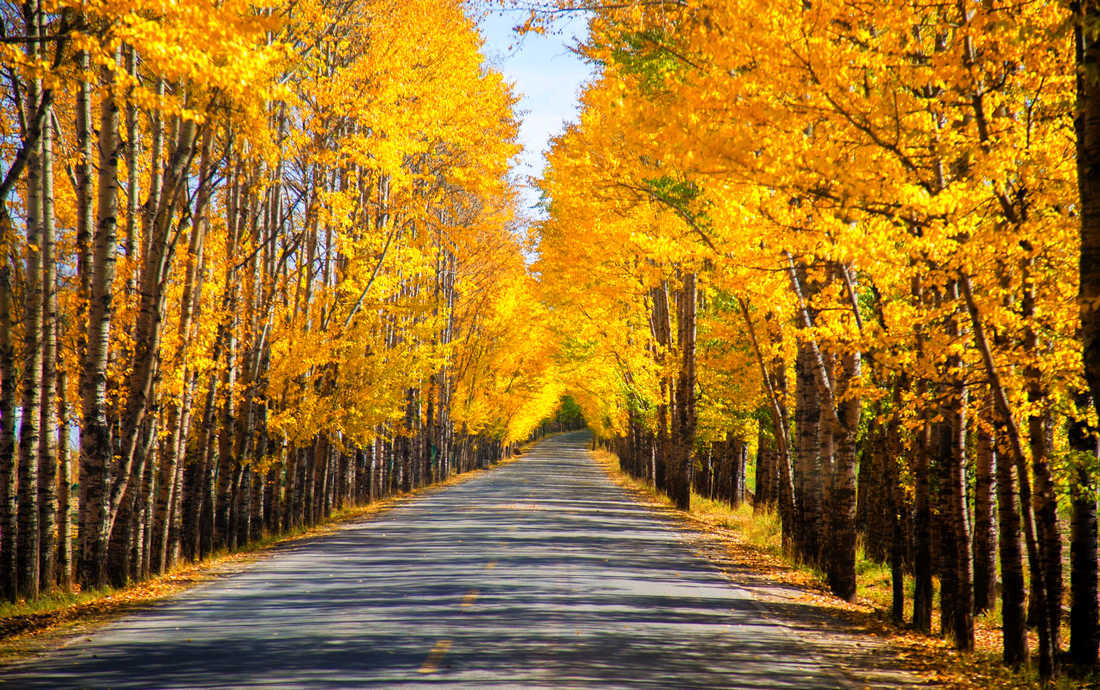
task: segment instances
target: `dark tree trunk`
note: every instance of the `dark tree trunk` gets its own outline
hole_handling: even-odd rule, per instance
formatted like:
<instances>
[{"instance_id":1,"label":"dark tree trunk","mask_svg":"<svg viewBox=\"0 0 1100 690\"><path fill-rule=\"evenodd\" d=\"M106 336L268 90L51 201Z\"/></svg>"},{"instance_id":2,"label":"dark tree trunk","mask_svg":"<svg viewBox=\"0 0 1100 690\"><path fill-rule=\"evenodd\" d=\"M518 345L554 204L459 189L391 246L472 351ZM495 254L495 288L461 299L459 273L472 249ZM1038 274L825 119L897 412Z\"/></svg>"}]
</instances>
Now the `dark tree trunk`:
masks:
<instances>
[{"instance_id":1,"label":"dark tree trunk","mask_svg":"<svg viewBox=\"0 0 1100 690\"><path fill-rule=\"evenodd\" d=\"M953 502L954 479L953 475L951 410L943 409L944 421L938 421L933 427L932 437L933 457L932 475L937 481L935 495L937 508L933 516L933 542L940 579L940 612L941 634L946 637L955 635L957 620L958 582L957 562L960 546L957 542L954 527Z\"/></svg>"},{"instance_id":2,"label":"dark tree trunk","mask_svg":"<svg viewBox=\"0 0 1100 690\"><path fill-rule=\"evenodd\" d=\"M746 495L748 447L746 442L740 439L735 439L733 448L732 467L733 472L732 485L732 492L731 503L735 506L739 505L744 502Z\"/></svg>"},{"instance_id":3,"label":"dark tree trunk","mask_svg":"<svg viewBox=\"0 0 1100 690\"><path fill-rule=\"evenodd\" d=\"M906 516L910 512L904 489L901 483L900 466L902 451L901 426L896 412L885 421L884 443L885 449L884 475L885 493L888 503L890 535L889 561L891 569L892 593L892 618L897 624L904 622L905 593L904 570L908 541ZM900 381L895 385L892 396L894 411L898 410L901 392L901 383L909 381L907 376L902 376Z\"/></svg>"},{"instance_id":4,"label":"dark tree trunk","mask_svg":"<svg viewBox=\"0 0 1100 690\"><path fill-rule=\"evenodd\" d=\"M1100 641L1100 607L1098 603L1097 518L1097 477L1094 470L1099 453L1095 430L1091 429L1082 421L1074 421L1069 430L1070 447L1077 453L1071 476L1072 525L1071 532L1071 591L1069 659L1071 663L1082 669L1089 669L1097 664ZM1088 400L1078 399L1078 414L1084 417Z\"/></svg>"},{"instance_id":5,"label":"dark tree trunk","mask_svg":"<svg viewBox=\"0 0 1100 690\"><path fill-rule=\"evenodd\" d=\"M776 467L775 454L776 453L774 440L765 430L764 424L760 423L758 428L757 439L757 456L755 478L755 488L753 504L754 512L758 512L776 503L774 491Z\"/></svg>"},{"instance_id":6,"label":"dark tree trunk","mask_svg":"<svg viewBox=\"0 0 1100 690\"><path fill-rule=\"evenodd\" d=\"M204 558L212 553L215 548L215 529L217 506L216 502L219 465L215 444L215 434L209 433L198 449L201 459L200 465L202 472L200 478L200 487L201 497L199 502L200 510L198 515L197 532L198 537L197 541L199 558ZM213 414L211 414L211 424L213 424Z\"/></svg>"},{"instance_id":7,"label":"dark tree trunk","mask_svg":"<svg viewBox=\"0 0 1100 690\"><path fill-rule=\"evenodd\" d=\"M860 376L861 360L859 352L847 352L840 357L842 362L837 389L839 405L839 424L835 424L834 437L836 441L834 478L830 503L830 538L828 579L832 592L843 599L852 600L856 592L856 459L857 438L859 427L861 399L852 389Z\"/></svg>"},{"instance_id":8,"label":"dark tree trunk","mask_svg":"<svg viewBox=\"0 0 1100 690\"><path fill-rule=\"evenodd\" d=\"M1028 400L1035 410L1027 417L1028 436L1034 481L1033 507L1044 591L1043 597L1033 597L1033 601L1041 599L1046 602L1046 611L1040 612L1048 617L1046 627L1050 630L1050 649L1056 658L1060 651L1061 604L1063 592L1061 535L1057 512L1057 501L1050 464L1053 447L1053 425L1047 391L1042 380L1043 376L1037 364L1030 363L1024 369ZM1021 314L1025 321L1024 349L1034 358L1042 356L1037 332L1032 324L1035 316L1035 288L1031 261L1022 261L1023 295L1021 302Z\"/></svg>"},{"instance_id":9,"label":"dark tree trunk","mask_svg":"<svg viewBox=\"0 0 1100 690\"><path fill-rule=\"evenodd\" d=\"M820 437L818 430L820 415L817 383L813 372L814 364L810 346L805 341L799 341L795 370L796 374L796 393L795 426L797 437L797 461L795 467L795 489L797 516L797 542L800 557L806 562L816 564L820 561L821 490Z\"/></svg>"},{"instance_id":10,"label":"dark tree trunk","mask_svg":"<svg viewBox=\"0 0 1100 690\"><path fill-rule=\"evenodd\" d=\"M16 528L16 509L15 400L17 385L14 362L14 350L12 340L11 268L7 263L7 256L1 256L0 265L0 597L12 601L16 600L17 592L15 577L17 568L15 542ZM2 218L0 227L11 227L8 218ZM0 203L0 213L7 214L6 208Z\"/></svg>"},{"instance_id":11,"label":"dark tree trunk","mask_svg":"<svg viewBox=\"0 0 1100 690\"><path fill-rule=\"evenodd\" d=\"M1081 223L1080 228L1081 250L1079 264L1080 279L1078 301L1080 312L1085 376L1089 386L1093 403L1100 414L1100 80L1097 76L1100 68L1100 36L1092 29L1100 20L1100 4L1085 0L1072 3L1077 15L1075 30L1075 56L1077 68L1077 104L1075 122L1077 145L1077 165Z\"/></svg>"},{"instance_id":12,"label":"dark tree trunk","mask_svg":"<svg viewBox=\"0 0 1100 690\"><path fill-rule=\"evenodd\" d=\"M932 517L931 510L929 454L931 450L931 425L925 420L917 434L914 470L915 493L914 502L914 575L915 583L913 599L913 627L922 632L931 633L933 598L932 575L931 524Z\"/></svg>"},{"instance_id":13,"label":"dark tree trunk","mask_svg":"<svg viewBox=\"0 0 1100 690\"><path fill-rule=\"evenodd\" d=\"M945 492L948 512L945 517L954 549L949 566L954 572L954 618L951 627L957 650L972 650L974 646L973 593L973 570L970 547L971 541L967 505L965 466L965 448L967 393L965 383L952 384L953 391L949 416L950 442L947 467Z\"/></svg>"},{"instance_id":14,"label":"dark tree trunk","mask_svg":"<svg viewBox=\"0 0 1100 690\"><path fill-rule=\"evenodd\" d=\"M67 399L68 377L65 367L58 367L58 393L57 400L58 430L58 468L59 478L58 501L58 584L65 590L71 589L73 582L73 558L72 525L73 510L72 497L72 456L69 437L71 417L71 410Z\"/></svg>"},{"instance_id":15,"label":"dark tree trunk","mask_svg":"<svg viewBox=\"0 0 1100 690\"><path fill-rule=\"evenodd\" d=\"M1080 211L1079 305L1084 369L1093 404L1100 414L1100 80L1097 76L1100 65L1100 37L1093 28L1100 22L1100 6L1093 2L1081 0L1071 4L1077 15L1075 30L1075 56L1077 68L1077 100L1075 127L1077 139L1077 164ZM1075 495L1074 504L1073 546L1074 564L1072 589L1077 611L1070 614L1075 627L1071 639L1071 655L1076 662L1095 663L1097 655L1096 590L1096 497L1086 490ZM1095 487L1096 476L1088 472L1084 488Z\"/></svg>"},{"instance_id":16,"label":"dark tree trunk","mask_svg":"<svg viewBox=\"0 0 1100 690\"><path fill-rule=\"evenodd\" d=\"M669 496L680 510L690 509L692 456L695 436L695 389L696 279L694 274L688 272L683 278L681 290L677 294L678 326L678 346L681 360L676 385L674 450L669 487Z\"/></svg>"},{"instance_id":17,"label":"dark tree trunk","mask_svg":"<svg viewBox=\"0 0 1100 690\"><path fill-rule=\"evenodd\" d=\"M1034 478L1033 505L1045 591L1043 599L1046 604L1047 625L1050 631L1051 652L1058 655L1060 648L1061 608L1063 595L1061 531L1057 514L1057 499L1049 462L1049 453L1053 443L1052 422L1049 413L1031 415L1029 422L1029 440L1032 452L1032 470Z\"/></svg>"},{"instance_id":18,"label":"dark tree trunk","mask_svg":"<svg viewBox=\"0 0 1100 690\"><path fill-rule=\"evenodd\" d=\"M1015 667L1027 662L1028 653L1026 631L1024 569L1017 487L1012 457L1001 448L997 448L995 457L998 521L998 538L1002 585L1002 615L1003 659L1006 664Z\"/></svg>"},{"instance_id":19,"label":"dark tree trunk","mask_svg":"<svg viewBox=\"0 0 1100 690\"><path fill-rule=\"evenodd\" d=\"M992 410L986 406L986 420L976 420L975 427L976 446L975 450L974 531L972 546L974 562L974 613L978 614L993 609L996 590L996 527L994 518L995 496L995 448L992 435L984 424L992 421Z\"/></svg>"}]
</instances>

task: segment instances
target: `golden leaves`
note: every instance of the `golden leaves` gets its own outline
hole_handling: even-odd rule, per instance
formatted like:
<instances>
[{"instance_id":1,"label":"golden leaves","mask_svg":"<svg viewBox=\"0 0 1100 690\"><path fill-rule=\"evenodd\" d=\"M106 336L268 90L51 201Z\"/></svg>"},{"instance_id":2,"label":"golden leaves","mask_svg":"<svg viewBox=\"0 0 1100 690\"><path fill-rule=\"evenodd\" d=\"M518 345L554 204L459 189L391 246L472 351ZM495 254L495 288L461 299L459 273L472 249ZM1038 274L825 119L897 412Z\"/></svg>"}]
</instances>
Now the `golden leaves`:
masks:
<instances>
[{"instance_id":1,"label":"golden leaves","mask_svg":"<svg viewBox=\"0 0 1100 690\"><path fill-rule=\"evenodd\" d=\"M707 306L701 310L700 343L703 411L761 404L759 386L727 386L722 380L752 381L735 353L746 348L746 337L723 300L736 295L765 310L775 338L812 338L830 353L856 349L873 356L877 373L886 378L902 373L935 381L970 375L979 368L974 342L952 285L962 273L975 285L986 325L1000 335L997 355L1021 415L1020 371L1029 366L1041 372L1042 386L1061 397L1080 383L1074 296L1076 292L1075 171L1071 132L1074 69L1065 39L1066 8L1039 3L995 10L970 2L961 21L956 7L897 4L718 2L703 1L685 6L631 6L596 11L585 53L604 67L583 95L580 122L556 140L542 185L554 216L540 226L540 269L547 301L565 313L564 338L581 329L595 348L583 351L579 387L596 379L629 380L602 409L620 417L647 369L651 327L646 315L646 291L686 267L699 271ZM801 328L782 259L785 250L806 266L832 266L833 272L810 271L816 285L814 328ZM1021 293L1035 289L1034 313L1020 315ZM690 181L699 194L670 194L672 180ZM1028 327L1039 332L1037 348L1021 345ZM845 267L853 294L834 268Z\"/></svg>"}]
</instances>

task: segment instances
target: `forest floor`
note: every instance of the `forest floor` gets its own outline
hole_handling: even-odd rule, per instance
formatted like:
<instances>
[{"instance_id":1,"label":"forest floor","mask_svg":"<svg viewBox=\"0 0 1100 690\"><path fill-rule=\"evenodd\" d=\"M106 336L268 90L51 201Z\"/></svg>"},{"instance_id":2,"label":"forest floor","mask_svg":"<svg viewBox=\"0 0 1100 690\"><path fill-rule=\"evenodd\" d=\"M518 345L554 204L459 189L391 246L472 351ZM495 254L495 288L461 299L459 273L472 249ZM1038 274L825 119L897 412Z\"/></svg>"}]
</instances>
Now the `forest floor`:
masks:
<instances>
[{"instance_id":1,"label":"forest floor","mask_svg":"<svg viewBox=\"0 0 1100 690\"><path fill-rule=\"evenodd\" d=\"M492 468L473 470L452 476L441 482L397 494L366 505L346 507L335 512L331 517L312 527L297 529L252 543L241 551L231 552L221 551L195 563L182 562L166 573L128 586L90 591L54 592L31 602L0 602L0 667L29 659L56 648L81 635L85 635L127 614L142 610L202 584L225 578L241 571L256 561L272 556L276 549L333 533L348 523L362 521L384 513L418 496L467 481L489 472ZM522 455L518 454L499 463L494 468L518 460Z\"/></svg>"},{"instance_id":2,"label":"forest floor","mask_svg":"<svg viewBox=\"0 0 1100 690\"><path fill-rule=\"evenodd\" d=\"M1013 671L1000 663L1000 624L991 616L981 616L976 622L977 649L972 653L960 653L941 637L925 635L891 622L889 613L890 589L889 570L860 559L860 590L852 603L831 595L821 572L794 562L783 551L777 517L773 513L755 514L748 503L736 508L695 495L689 513L675 508L667 497L621 470L617 456L600 450L592 453L614 482L628 491L638 500L679 523L697 552L718 566L734 584L750 591L766 613L786 622L799 632L829 641L820 648L827 650L831 660L858 676L876 678L884 685L907 685L904 674L916 674L930 686L950 688L1040 688L1035 673ZM1097 687L1092 682L1061 678L1053 688Z\"/></svg>"}]
</instances>

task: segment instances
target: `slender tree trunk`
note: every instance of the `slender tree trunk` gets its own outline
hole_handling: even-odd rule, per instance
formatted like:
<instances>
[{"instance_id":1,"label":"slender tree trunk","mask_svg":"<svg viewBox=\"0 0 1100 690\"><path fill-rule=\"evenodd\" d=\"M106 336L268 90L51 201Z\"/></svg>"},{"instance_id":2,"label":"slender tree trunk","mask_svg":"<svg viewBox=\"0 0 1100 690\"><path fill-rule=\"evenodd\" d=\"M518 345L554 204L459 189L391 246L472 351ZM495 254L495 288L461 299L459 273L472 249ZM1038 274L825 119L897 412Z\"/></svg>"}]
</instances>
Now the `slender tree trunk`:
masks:
<instances>
[{"instance_id":1,"label":"slender tree trunk","mask_svg":"<svg viewBox=\"0 0 1100 690\"><path fill-rule=\"evenodd\" d=\"M929 456L931 451L931 425L925 419L917 432L917 438L914 450L915 461L913 470L915 487L914 506L914 538L915 542L914 565L913 627L923 633L930 633L932 628L933 589L932 582L931 522L932 518L931 509ZM924 383L918 382L918 396L922 396Z\"/></svg>"},{"instance_id":2,"label":"slender tree trunk","mask_svg":"<svg viewBox=\"0 0 1100 690\"><path fill-rule=\"evenodd\" d=\"M796 394L795 425L798 442L796 481L796 504L798 508L797 542L800 556L807 563L816 564L820 562L821 548L820 537L822 490L819 423L820 419L820 401L817 396L818 389L813 370L813 356L807 343L799 340L795 370L796 376Z\"/></svg>"},{"instance_id":3,"label":"slender tree trunk","mask_svg":"<svg viewBox=\"0 0 1100 690\"><path fill-rule=\"evenodd\" d=\"M976 446L975 450L974 531L972 542L974 565L974 613L979 614L994 608L994 599L996 592L996 524L994 519L995 497L995 457L996 451L992 435L985 425L992 417L992 411L987 404L985 408L987 420L974 420Z\"/></svg>"},{"instance_id":4,"label":"slender tree trunk","mask_svg":"<svg viewBox=\"0 0 1100 690\"><path fill-rule=\"evenodd\" d=\"M940 634L945 637L952 637L956 631L957 615L958 573L957 566L959 546L954 523L952 440L951 405L946 405L942 411L943 421L937 421L933 426L932 438L934 451L932 457L933 495L938 508L933 515L934 553L940 579ZM951 393L941 393L941 397L947 397Z\"/></svg>"},{"instance_id":5,"label":"slender tree trunk","mask_svg":"<svg viewBox=\"0 0 1100 690\"><path fill-rule=\"evenodd\" d=\"M41 228L42 288L42 396L40 404L40 426L39 481L38 490L40 542L40 586L42 590L53 590L57 585L57 527L58 497L57 486L58 426L56 413L59 327L57 283L57 248L54 209L53 160L53 128L47 126L42 133L41 180L42 196Z\"/></svg>"},{"instance_id":6,"label":"slender tree trunk","mask_svg":"<svg viewBox=\"0 0 1100 690\"><path fill-rule=\"evenodd\" d=\"M15 397L18 384L15 370L12 337L11 270L7 256L0 256L0 597L12 601L17 598L16 576L17 566L15 540L17 530L16 511ZM8 218L3 218L1 228L11 228ZM0 213L8 214L5 205Z\"/></svg>"},{"instance_id":7,"label":"slender tree trunk","mask_svg":"<svg viewBox=\"0 0 1100 690\"><path fill-rule=\"evenodd\" d=\"M1029 401L1035 411L1027 416L1028 437L1034 480L1033 504L1046 603L1051 649L1056 656L1060 650L1061 605L1063 592L1061 531L1057 513L1057 501L1050 463L1053 446L1053 424L1047 392L1042 382L1042 373L1037 364L1031 363L1023 369ZM1041 356L1038 335L1032 325L1035 314L1035 288L1031 260L1022 261L1023 295L1021 302L1021 313L1025 321L1024 349L1034 358Z\"/></svg>"},{"instance_id":8,"label":"slender tree trunk","mask_svg":"<svg viewBox=\"0 0 1100 690\"><path fill-rule=\"evenodd\" d=\"M80 482L80 514L79 533L80 549L78 576L83 585L100 588L107 583L107 549L110 530L108 466L112 455L111 431L107 421L107 365L110 329L113 312L113 286L117 256L118 173L121 150L119 134L119 109L113 94L113 72L104 66L102 77L107 86L101 106L99 138L99 202L91 285L87 345L81 383L83 417L81 443Z\"/></svg>"},{"instance_id":9,"label":"slender tree trunk","mask_svg":"<svg viewBox=\"0 0 1100 690\"><path fill-rule=\"evenodd\" d=\"M1048 410L1040 414L1031 415L1029 419L1029 444L1031 448L1034 483L1033 504L1044 588L1044 598L1047 608L1045 612L1051 633L1050 642L1052 651L1056 656L1060 650L1061 609L1063 594L1061 528L1057 514L1057 500L1050 465L1050 452L1053 445L1053 424Z\"/></svg>"},{"instance_id":10,"label":"slender tree trunk","mask_svg":"<svg viewBox=\"0 0 1100 690\"><path fill-rule=\"evenodd\" d=\"M1098 597L1097 477L1093 470L1099 454L1096 434L1082 421L1075 421L1069 429L1070 446L1077 454L1072 468L1071 483L1072 522L1071 533L1071 593L1069 658L1071 663L1084 670L1092 669L1097 663L1100 640L1100 605ZM1081 398L1078 402L1078 412L1083 418L1088 400Z\"/></svg>"},{"instance_id":11,"label":"slender tree trunk","mask_svg":"<svg viewBox=\"0 0 1100 690\"><path fill-rule=\"evenodd\" d=\"M42 230L42 151L32 153L26 167L27 200L26 227L26 303L23 320L23 391L19 435L19 488L17 557L19 564L18 590L20 595L29 600L38 597L38 566L40 562L40 545L38 541L38 456L41 441L42 369ZM37 108L37 89L32 86L29 112Z\"/></svg>"},{"instance_id":12,"label":"slender tree trunk","mask_svg":"<svg viewBox=\"0 0 1100 690\"><path fill-rule=\"evenodd\" d=\"M951 533L951 540L954 552L948 554L950 558L949 565L954 575L954 618L950 627L957 648L961 650L972 650L974 646L973 593L973 570L970 547L971 542L966 498L965 453L967 391L964 383L951 383L952 390L948 417L949 421L950 441L946 477L945 495L948 512L944 519ZM956 362L953 368L958 372L960 363Z\"/></svg>"},{"instance_id":13,"label":"slender tree trunk","mask_svg":"<svg viewBox=\"0 0 1100 690\"><path fill-rule=\"evenodd\" d=\"M63 366L58 368L57 381L58 396L57 401L58 431L57 429L59 486L58 495L58 554L57 558L58 582L62 589L71 590L73 582L73 558L72 525L73 510L72 499L72 459L70 433L71 411L68 401L68 373Z\"/></svg>"},{"instance_id":14,"label":"slender tree trunk","mask_svg":"<svg viewBox=\"0 0 1100 690\"><path fill-rule=\"evenodd\" d=\"M897 416L901 395L901 383L909 380L904 374L892 393L894 413L886 422L885 437L886 452L885 465L885 481L887 485L891 531L889 560L891 569L892 591L892 618L897 623L904 623L905 592L904 569L907 543L906 524L903 516L910 512L900 480L901 434L900 423Z\"/></svg>"},{"instance_id":15,"label":"slender tree trunk","mask_svg":"<svg viewBox=\"0 0 1100 690\"><path fill-rule=\"evenodd\" d=\"M686 273L682 280L682 287L678 294L678 343L681 360L677 379L675 412L676 418L675 450L672 470L674 479L669 483L670 496L681 511L690 509L692 456L695 436L695 362L696 316L696 276L692 273Z\"/></svg>"},{"instance_id":16,"label":"slender tree trunk","mask_svg":"<svg viewBox=\"0 0 1100 690\"><path fill-rule=\"evenodd\" d=\"M1079 309L1083 350L1083 367L1094 407L1100 414L1100 76L1100 38L1093 28L1100 22L1100 4L1086 0L1079 0L1071 4L1076 16L1074 37L1077 101L1074 121L1077 141L1077 172L1080 207ZM1076 664L1095 665L1097 657L1097 594L1095 473L1085 471L1079 473L1079 487L1074 495L1072 596L1071 623L1071 658ZM1079 433L1078 445L1084 446L1083 435Z\"/></svg>"},{"instance_id":17,"label":"slender tree trunk","mask_svg":"<svg viewBox=\"0 0 1100 690\"><path fill-rule=\"evenodd\" d=\"M929 419L930 410L921 410L922 419L915 435L913 467L914 483L914 564L913 627L919 631L927 634L931 633L933 598L932 567L932 518L930 472L930 458L932 451L932 426ZM919 277L914 277L911 282L910 290L915 306L922 308L925 302L924 288ZM919 377L915 386L918 400L925 400L928 392L928 381ZM919 326L916 332L917 357L927 360L922 345L925 335Z\"/></svg>"},{"instance_id":18,"label":"slender tree trunk","mask_svg":"<svg viewBox=\"0 0 1100 690\"><path fill-rule=\"evenodd\" d=\"M774 505L775 501L772 490L773 478L775 471L775 443L773 438L765 432L765 424L759 423L757 433L757 455L755 471L755 491L753 495L753 502L754 514L763 511L766 506Z\"/></svg>"},{"instance_id":19,"label":"slender tree trunk","mask_svg":"<svg viewBox=\"0 0 1100 690\"><path fill-rule=\"evenodd\" d=\"M1077 104L1074 124L1076 133L1078 185L1080 200L1080 232L1079 287L1078 302L1080 313L1084 371L1089 387L1093 404L1100 414L1100 76L1100 37L1093 29L1100 20L1100 5L1088 0L1079 0L1071 4L1076 14L1074 50L1077 69L1076 76Z\"/></svg>"},{"instance_id":20,"label":"slender tree trunk","mask_svg":"<svg viewBox=\"0 0 1100 690\"><path fill-rule=\"evenodd\" d=\"M861 371L861 361L859 352L849 351L841 356L841 371L837 388L839 403L839 422L834 431L836 442L836 461L830 509L830 538L828 579L832 593L846 600L852 600L856 592L856 467L857 461L856 444L859 428L861 400L855 390Z\"/></svg>"},{"instance_id":21,"label":"slender tree trunk","mask_svg":"<svg viewBox=\"0 0 1100 690\"><path fill-rule=\"evenodd\" d=\"M95 155L93 135L89 52L81 50L76 54L76 62L80 73L76 101L76 227L76 252L78 280L77 321L77 348L75 362L78 373L77 399L81 416L84 410L83 403L87 387L86 370L89 332L82 327L90 318L94 259L93 234L95 221L93 191L93 159ZM59 557L63 561L68 560L68 564L62 564L62 576L68 578L68 587L72 585L74 580L83 581L85 566L81 565L86 513L89 508L79 501L81 494L75 497L79 506L79 513L76 518L80 543L73 554L71 536L73 515L72 508L72 472L62 469L62 506L69 505L62 518L62 552ZM82 422L79 427L77 462L83 478L83 463L79 450L83 444L83 434L87 432ZM70 456L67 436L62 442L66 461ZM106 480L105 471L99 479ZM66 424L71 417L65 417Z\"/></svg>"},{"instance_id":22,"label":"slender tree trunk","mask_svg":"<svg viewBox=\"0 0 1100 690\"><path fill-rule=\"evenodd\" d=\"M667 376L662 375L659 380L660 396L656 412L657 423L656 464L654 475L654 487L659 491L666 491L668 487L667 481L672 445L670 438L670 429L672 422L670 416L669 401L671 397L671 383ZM660 368L668 356L668 350L671 346L671 319L667 285L663 284L652 290L652 314L654 338L657 344L656 353L656 363Z\"/></svg>"},{"instance_id":23,"label":"slender tree trunk","mask_svg":"<svg viewBox=\"0 0 1100 690\"><path fill-rule=\"evenodd\" d=\"M86 316L91 293L93 258L94 207L93 192L93 159L95 155L93 137L91 94L91 84L87 75L89 68L89 53L80 50L77 57L78 66L82 73L76 98L76 126L77 162L76 181L77 216L76 231L77 271L79 278L79 307L82 316ZM81 344L87 346L83 333L80 338ZM82 366L84 354L81 350L80 354Z\"/></svg>"},{"instance_id":24,"label":"slender tree trunk","mask_svg":"<svg viewBox=\"0 0 1100 690\"><path fill-rule=\"evenodd\" d=\"M17 527L18 594L30 600L39 595L40 546L38 495L38 472L41 437L41 421L43 354L42 211L42 157L40 141L27 159L27 193L25 288L23 371L19 449ZM39 57L37 36L40 22L40 8L33 2L24 5L29 36L28 56L33 60ZM29 83L27 111L32 113L38 110L42 80L36 79Z\"/></svg>"},{"instance_id":25,"label":"slender tree trunk","mask_svg":"<svg viewBox=\"0 0 1100 690\"><path fill-rule=\"evenodd\" d=\"M174 482L176 489L173 494L170 510L170 523L168 531L167 545L164 556L165 563L163 571L173 567L179 562L181 555L183 532L183 515L182 511L184 484L184 463L178 461Z\"/></svg>"},{"instance_id":26,"label":"slender tree trunk","mask_svg":"<svg viewBox=\"0 0 1100 690\"><path fill-rule=\"evenodd\" d=\"M732 458L734 475L732 488L733 494L731 502L735 506L741 504L746 499L747 483L747 473L748 447L745 441L738 439L736 441L734 457Z\"/></svg>"},{"instance_id":27,"label":"slender tree trunk","mask_svg":"<svg viewBox=\"0 0 1100 690\"><path fill-rule=\"evenodd\" d=\"M123 250L129 261L135 261L138 220L138 201L139 197L138 164L140 149L137 115L138 111L136 104L128 97L125 110L125 129L126 133L125 152L125 163L127 171L127 182L126 187L127 205L126 220ZM133 45L127 45L124 49L125 67L131 78L137 78L137 57ZM128 280L127 291L131 293L136 289L138 273L136 266ZM159 168L159 158L152 158L154 171ZM147 232L143 242L148 242Z\"/></svg>"},{"instance_id":28,"label":"slender tree trunk","mask_svg":"<svg viewBox=\"0 0 1100 690\"><path fill-rule=\"evenodd\" d=\"M215 541L217 502L216 488L219 478L219 466L216 447L216 435L212 432L205 435L204 442L199 446L199 451L202 455L200 485L201 496L200 509L198 516L198 538L199 558L204 558L211 554L216 547ZM213 428L216 410L212 395L208 405L209 415L204 418L209 420L207 428ZM216 390L215 375L211 375L211 390Z\"/></svg>"},{"instance_id":29,"label":"slender tree trunk","mask_svg":"<svg viewBox=\"0 0 1100 690\"><path fill-rule=\"evenodd\" d=\"M1028 654L1026 631L1024 568L1021 542L1020 519L1018 511L1018 491L1011 454L998 447L995 459L998 517L998 538L1002 585L1002 618L1003 660L1007 665L1018 666L1027 662Z\"/></svg>"}]
</instances>

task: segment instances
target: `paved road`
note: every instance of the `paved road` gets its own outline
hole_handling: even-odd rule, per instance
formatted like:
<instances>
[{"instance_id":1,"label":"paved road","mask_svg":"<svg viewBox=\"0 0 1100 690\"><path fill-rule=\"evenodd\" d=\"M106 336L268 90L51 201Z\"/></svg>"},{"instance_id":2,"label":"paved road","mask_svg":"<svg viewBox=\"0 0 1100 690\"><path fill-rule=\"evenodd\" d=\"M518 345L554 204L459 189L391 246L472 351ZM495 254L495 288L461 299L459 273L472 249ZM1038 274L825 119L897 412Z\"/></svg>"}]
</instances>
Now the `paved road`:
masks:
<instances>
[{"instance_id":1,"label":"paved road","mask_svg":"<svg viewBox=\"0 0 1100 690\"><path fill-rule=\"evenodd\" d=\"M847 685L842 676L824 667L788 629L762 617L754 601L688 548L678 531L612 485L586 455L584 434L570 434L544 442L519 461L472 480L417 498L369 521L350 525L335 534L289 547L235 575L195 589L149 611L131 615L34 663L0 671L0 685L15 687L437 687L829 688Z\"/></svg>"}]
</instances>

